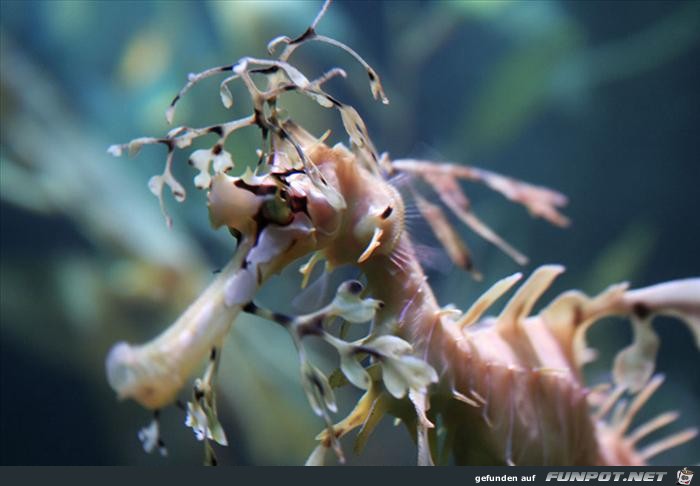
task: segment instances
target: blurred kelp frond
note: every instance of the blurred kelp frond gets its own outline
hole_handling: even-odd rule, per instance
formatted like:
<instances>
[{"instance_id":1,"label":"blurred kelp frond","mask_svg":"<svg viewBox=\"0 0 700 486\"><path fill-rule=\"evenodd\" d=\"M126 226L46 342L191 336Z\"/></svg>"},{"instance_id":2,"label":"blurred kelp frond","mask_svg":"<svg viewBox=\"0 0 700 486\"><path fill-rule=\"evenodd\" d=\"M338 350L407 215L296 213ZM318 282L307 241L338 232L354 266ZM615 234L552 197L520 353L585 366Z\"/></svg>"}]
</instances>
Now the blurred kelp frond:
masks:
<instances>
[{"instance_id":1,"label":"blurred kelp frond","mask_svg":"<svg viewBox=\"0 0 700 486\"><path fill-rule=\"evenodd\" d=\"M587 46L584 31L563 12L564 4L553 2L522 3L506 2L500 15L514 19L532 19L531 29L508 34L516 36L520 33L516 47L491 68L489 78L477 94L476 103L469 106L461 125L466 125L469 145L479 150L492 150L513 138L542 111L551 108L563 110L583 110L586 102L592 102L593 92L606 84L620 82L654 69L660 69L697 45L700 38L700 5L696 2L681 2L670 13L651 24L625 37L594 46ZM534 12L547 10L549 22L543 22Z\"/></svg>"},{"instance_id":2,"label":"blurred kelp frond","mask_svg":"<svg viewBox=\"0 0 700 486\"><path fill-rule=\"evenodd\" d=\"M392 2L384 2L383 9L392 41L385 46L389 67L386 82L396 100L396 112L379 114L382 120L392 122L381 128L405 150L415 149L409 141L419 136L423 123L410 100L419 99L425 72L434 69L437 62L449 62L443 54L452 50L451 42L461 42L462 56L473 56L481 69L475 70L468 59L459 62L450 74L436 81L433 89L438 99L462 86L460 80L479 81L473 91L456 97L451 132L444 137L451 151L476 155L491 154L512 142L530 124L547 110L579 113L586 110L587 103L596 103L596 91L610 84L632 79L655 69L663 69L698 45L700 37L700 7L697 2L675 2L664 13L626 35L596 43L574 14L577 5L564 2L466 1L432 3L404 2L401 9L393 8ZM401 73L401 79L392 79L393 72ZM636 5L631 1L628 8L633 11ZM485 38L493 42L483 44Z\"/></svg>"},{"instance_id":3,"label":"blurred kelp frond","mask_svg":"<svg viewBox=\"0 0 700 486\"><path fill-rule=\"evenodd\" d=\"M146 298L149 288L165 291L165 295L151 295L155 302L162 303L162 299L176 301L191 296L204 267L203 256L191 239L180 231L170 234L159 226L159 215L143 196L142 185L134 181L129 168L112 161L104 152L98 141L93 140L66 103L65 96L47 76L44 71L31 63L30 57L3 32L2 45L2 93L3 109L1 194L4 201L42 217L65 218L93 246L91 250L113 261L116 266L112 270L112 292L144 292L136 298ZM110 282L109 277L99 281Z\"/></svg>"},{"instance_id":4,"label":"blurred kelp frond","mask_svg":"<svg viewBox=\"0 0 700 486\"><path fill-rule=\"evenodd\" d=\"M32 63L30 54L24 50L4 31L2 37L2 92L4 125L2 134L3 162L2 195L5 200L22 208L44 214L62 213L76 221L76 226L85 230L87 238L100 239L94 243L145 259L172 265L189 258L196 259L196 253L178 238L173 239L149 220L158 214L151 208L143 209L141 187L130 178L131 171L122 164L114 164L105 154L97 142L89 138L88 131L81 125L57 83L49 79L47 71ZM134 228L122 224L137 215Z\"/></svg>"}]
</instances>

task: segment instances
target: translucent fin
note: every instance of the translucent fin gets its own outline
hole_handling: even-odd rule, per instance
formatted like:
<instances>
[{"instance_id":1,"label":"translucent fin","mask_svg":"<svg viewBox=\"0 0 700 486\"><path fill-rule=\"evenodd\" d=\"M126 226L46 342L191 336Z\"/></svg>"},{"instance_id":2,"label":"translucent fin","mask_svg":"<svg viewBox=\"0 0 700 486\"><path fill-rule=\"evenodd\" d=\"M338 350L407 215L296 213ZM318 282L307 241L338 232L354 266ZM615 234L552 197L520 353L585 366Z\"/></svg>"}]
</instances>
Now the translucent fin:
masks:
<instances>
[{"instance_id":1,"label":"translucent fin","mask_svg":"<svg viewBox=\"0 0 700 486\"><path fill-rule=\"evenodd\" d=\"M304 313L313 311L318 309L329 302L331 297L330 272L324 271L319 277L295 296L292 300L292 306L295 311Z\"/></svg>"},{"instance_id":2,"label":"translucent fin","mask_svg":"<svg viewBox=\"0 0 700 486\"><path fill-rule=\"evenodd\" d=\"M444 250L437 247L420 243L413 242L413 249L416 257L423 267L424 269L433 270L445 275L449 273L454 267L452 260L449 257ZM413 240L413 234L411 234L412 238Z\"/></svg>"}]
</instances>

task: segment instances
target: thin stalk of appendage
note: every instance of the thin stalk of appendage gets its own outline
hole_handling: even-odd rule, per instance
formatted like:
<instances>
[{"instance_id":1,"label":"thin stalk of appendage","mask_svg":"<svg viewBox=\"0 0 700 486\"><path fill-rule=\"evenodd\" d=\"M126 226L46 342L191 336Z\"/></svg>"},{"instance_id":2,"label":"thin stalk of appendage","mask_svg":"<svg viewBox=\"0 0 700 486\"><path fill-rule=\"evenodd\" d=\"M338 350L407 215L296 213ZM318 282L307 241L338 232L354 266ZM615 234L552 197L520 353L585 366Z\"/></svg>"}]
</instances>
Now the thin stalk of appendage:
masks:
<instances>
[{"instance_id":1,"label":"thin stalk of appendage","mask_svg":"<svg viewBox=\"0 0 700 486\"><path fill-rule=\"evenodd\" d=\"M227 284L239 270L250 249L251 244L242 241L231 260L207 288L170 327L154 339L142 345L131 345L125 342L118 343L111 349L106 362L107 374L110 385L116 390L120 399L132 398L148 408L157 409L170 404L197 367L202 363L213 347L220 345L241 310L241 305L226 306L224 291Z\"/></svg>"}]
</instances>

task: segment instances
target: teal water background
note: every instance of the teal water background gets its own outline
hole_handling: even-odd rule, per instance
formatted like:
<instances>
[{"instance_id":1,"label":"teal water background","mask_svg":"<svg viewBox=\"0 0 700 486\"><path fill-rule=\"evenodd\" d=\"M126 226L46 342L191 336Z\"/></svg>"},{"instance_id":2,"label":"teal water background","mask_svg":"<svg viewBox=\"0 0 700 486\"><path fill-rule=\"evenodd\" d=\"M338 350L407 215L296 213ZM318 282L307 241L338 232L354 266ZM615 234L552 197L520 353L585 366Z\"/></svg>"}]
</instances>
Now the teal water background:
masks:
<instances>
[{"instance_id":1,"label":"teal water background","mask_svg":"<svg viewBox=\"0 0 700 486\"><path fill-rule=\"evenodd\" d=\"M168 232L145 182L162 169L163 152L149 147L135 159L113 159L105 153L108 145L167 131L163 112L190 72L233 62L244 55L265 56L265 44L276 35L300 35L317 12L319 2L252 2L2 1L0 14L2 131L0 150L1 350L0 464L197 464L202 451L176 408L163 412L169 458L143 454L135 434L151 417L133 403L117 403L104 378L103 361L109 346L119 339L146 340L171 322L231 254L231 237L209 231L203 194L195 192L183 153L175 170L191 196L183 206L165 197L176 227ZM347 54L317 44L300 49L293 59L312 76L336 65L346 68L349 79L330 82L328 91L358 107L378 148L396 157L431 158L475 165L560 190L569 197L570 229L554 228L479 186L465 186L479 215L531 259L526 272L543 263L563 263L568 270L547 296L575 287L592 294L625 279L636 287L700 274L700 135L700 3L696 2L337 2L317 29L352 46L378 70L391 103L387 106L372 101L364 73ZM271 324L244 317L235 330L229 364L224 360L222 412L231 447L217 450L223 464L297 464L304 461L321 426L303 401L291 342ZM685 327L670 318L655 324L662 339L658 368L668 380L642 416L648 418L667 409L680 409L682 417L672 430L700 423L700 358ZM439 302L466 308L487 285L520 269L502 253L463 229L485 279L479 284L458 270L429 271ZM217 81L206 81L180 104L176 122L197 126L244 115L249 108L239 91L233 116L220 106ZM407 433L385 421L363 455L350 461L363 464L412 464L415 453ZM623 321L610 321L594 331L593 339L603 350L600 364L589 369L591 381L604 379L614 352L626 344L630 334ZM336 114L292 96L285 107L318 135L331 127L333 141L345 141ZM297 295L298 279L292 270L266 288L260 299L272 307ZM696 440L656 459L660 464L698 462L700 441ZM230 148L241 165L252 162L257 133L237 136ZM427 228L416 221L410 229L419 241Z\"/></svg>"}]
</instances>

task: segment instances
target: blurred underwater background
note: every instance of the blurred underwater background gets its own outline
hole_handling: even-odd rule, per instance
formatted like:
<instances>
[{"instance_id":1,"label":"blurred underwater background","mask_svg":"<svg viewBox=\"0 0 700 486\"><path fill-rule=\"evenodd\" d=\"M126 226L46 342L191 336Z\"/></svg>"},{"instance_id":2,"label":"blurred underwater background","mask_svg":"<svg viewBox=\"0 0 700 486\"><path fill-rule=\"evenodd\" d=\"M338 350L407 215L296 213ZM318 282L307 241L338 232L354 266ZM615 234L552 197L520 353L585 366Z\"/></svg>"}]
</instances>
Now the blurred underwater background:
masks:
<instances>
[{"instance_id":1,"label":"blurred underwater background","mask_svg":"<svg viewBox=\"0 0 700 486\"><path fill-rule=\"evenodd\" d=\"M184 205L165 198L174 226L168 230L146 182L162 169L165 151L147 146L137 159L111 158L106 147L144 135L159 136L168 130L163 113L190 73L250 56L265 57L267 42L278 35L301 35L321 7L319 1L2 1L0 16L0 266L0 464L199 464L203 447L183 425L185 414L174 406L162 412L162 431L170 455L144 454L136 434L152 417L133 402L118 402L105 378L104 357L115 341L141 342L156 335L180 314L231 255L235 243L228 233L209 228L205 194L187 183L188 197ZM637 287L700 274L700 1L502 1L335 2L317 29L353 47L380 73L390 105L373 102L363 69L344 53L324 45L306 45L295 54L295 62L311 78L336 65L348 70L348 78L330 81L328 91L359 110L378 149L396 157L416 157L470 164L562 191L571 200L565 211L573 223L566 231L552 227L477 185L467 187L475 209L492 227L531 259L525 273L544 263L563 263L568 269L542 301L574 287L593 294L620 280ZM272 323L244 315L238 319L222 356L218 410L231 445L216 449L220 464L303 464L324 424L311 411L299 383L297 357L287 334ZM682 412L673 430L700 423L700 356L685 325L671 319L658 319L654 324L662 340L657 369L666 375L666 383L636 420L642 421L670 408ZM519 270L517 263L463 228L484 278L482 283L438 260L427 273L440 303L465 308L494 281ZM359 456L351 454L352 441L344 441L350 464L415 464L415 447L405 429L384 421ZM176 123L197 126L235 118L250 111L241 89L230 114L220 104L217 80L200 83L179 105ZM600 382L609 373L612 356L631 339L628 324L613 319L593 329L591 338L602 354L587 370L590 383ZM331 142L346 141L338 115L291 93L283 104L295 120L317 135L332 128ZM259 300L275 310L289 311L299 292L300 275L292 268L266 286ZM253 130L234 135L230 149L239 169L254 164L259 134ZM686 465L700 461L699 439L657 457L655 463ZM194 176L184 151L176 155L175 172L183 183ZM423 244L424 224L414 219L408 226L413 236ZM301 297L320 299L325 280Z\"/></svg>"}]
</instances>

